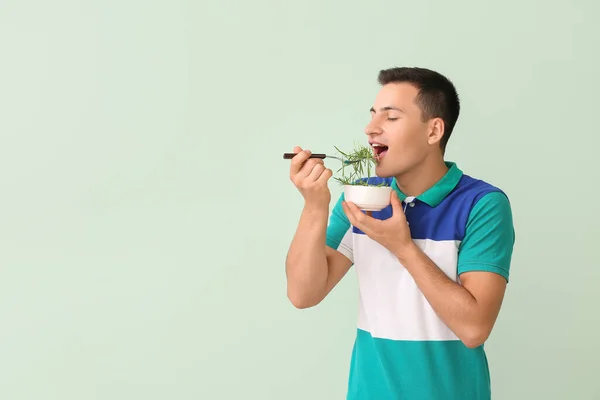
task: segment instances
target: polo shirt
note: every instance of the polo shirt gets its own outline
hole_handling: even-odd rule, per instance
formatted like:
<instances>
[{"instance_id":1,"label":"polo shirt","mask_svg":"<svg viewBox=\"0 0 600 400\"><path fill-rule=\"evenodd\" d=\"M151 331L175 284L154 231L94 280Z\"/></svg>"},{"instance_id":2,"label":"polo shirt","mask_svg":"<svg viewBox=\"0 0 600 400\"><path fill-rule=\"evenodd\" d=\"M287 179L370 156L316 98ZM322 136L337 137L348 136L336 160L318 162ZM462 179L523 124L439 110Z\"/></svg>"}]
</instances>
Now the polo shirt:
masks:
<instances>
[{"instance_id":1,"label":"polo shirt","mask_svg":"<svg viewBox=\"0 0 600 400\"><path fill-rule=\"evenodd\" d=\"M408 272L392 253L349 223L341 205L344 198L343 193L335 205L329 218L326 237L327 245L343 254L351 261L358 279L359 297L356 335L351 357L347 396L348 400L385 399L432 400L487 400L491 398L490 373L483 345L472 349L465 346L436 314ZM515 238L510 203L503 191L483 181L464 174L454 162L445 162L449 170L436 184L419 196L407 197L398 187L394 178L367 177L370 183L391 185L400 197L413 240L424 252L451 280L460 283L460 274L469 271L486 271L498 274L509 280L509 270ZM380 211L371 213L373 218L384 220L392 215L391 205Z\"/></svg>"}]
</instances>

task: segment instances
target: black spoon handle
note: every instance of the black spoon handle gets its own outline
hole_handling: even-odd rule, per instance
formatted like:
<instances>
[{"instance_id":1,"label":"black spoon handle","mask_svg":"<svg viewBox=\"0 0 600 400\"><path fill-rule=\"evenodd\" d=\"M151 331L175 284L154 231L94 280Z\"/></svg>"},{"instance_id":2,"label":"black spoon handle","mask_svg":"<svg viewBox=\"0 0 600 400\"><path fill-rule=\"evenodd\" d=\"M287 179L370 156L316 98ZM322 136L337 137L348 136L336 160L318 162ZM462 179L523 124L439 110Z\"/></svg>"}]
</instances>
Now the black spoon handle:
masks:
<instances>
[{"instance_id":1,"label":"black spoon handle","mask_svg":"<svg viewBox=\"0 0 600 400\"><path fill-rule=\"evenodd\" d=\"M316 158L323 159L327 157L326 154L312 153L309 158ZM297 154L295 153L284 153L283 155L283 159L291 159Z\"/></svg>"}]
</instances>

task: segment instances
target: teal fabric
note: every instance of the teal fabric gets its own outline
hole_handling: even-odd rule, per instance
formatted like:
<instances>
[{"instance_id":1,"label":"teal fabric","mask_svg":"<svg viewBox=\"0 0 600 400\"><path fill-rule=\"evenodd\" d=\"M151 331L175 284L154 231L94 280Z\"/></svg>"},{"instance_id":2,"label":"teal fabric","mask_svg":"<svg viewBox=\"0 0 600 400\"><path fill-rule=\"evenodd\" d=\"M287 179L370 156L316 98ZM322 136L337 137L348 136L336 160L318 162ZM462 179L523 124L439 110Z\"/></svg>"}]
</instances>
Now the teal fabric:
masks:
<instances>
[{"instance_id":1,"label":"teal fabric","mask_svg":"<svg viewBox=\"0 0 600 400\"><path fill-rule=\"evenodd\" d=\"M347 400L490 400L491 396L488 365L487 359L482 346L472 349L467 348L461 341L401 341L373 338L368 332L358 329L356 340L353 349Z\"/></svg>"},{"instance_id":2,"label":"teal fabric","mask_svg":"<svg viewBox=\"0 0 600 400\"><path fill-rule=\"evenodd\" d=\"M436 206L456 187L463 175L462 171L455 162L446 161L445 164L448 169L442 178L426 191L415 197L434 208ZM391 185L394 190L398 193L400 200L404 201L407 196L398 187L396 179L393 177Z\"/></svg>"},{"instance_id":3,"label":"teal fabric","mask_svg":"<svg viewBox=\"0 0 600 400\"><path fill-rule=\"evenodd\" d=\"M486 271L501 274L508 282L510 266L515 238L511 206L505 194L501 192L492 192L482 197L471 210L467 224L464 238L460 246L458 256L458 275L470 271Z\"/></svg>"}]
</instances>

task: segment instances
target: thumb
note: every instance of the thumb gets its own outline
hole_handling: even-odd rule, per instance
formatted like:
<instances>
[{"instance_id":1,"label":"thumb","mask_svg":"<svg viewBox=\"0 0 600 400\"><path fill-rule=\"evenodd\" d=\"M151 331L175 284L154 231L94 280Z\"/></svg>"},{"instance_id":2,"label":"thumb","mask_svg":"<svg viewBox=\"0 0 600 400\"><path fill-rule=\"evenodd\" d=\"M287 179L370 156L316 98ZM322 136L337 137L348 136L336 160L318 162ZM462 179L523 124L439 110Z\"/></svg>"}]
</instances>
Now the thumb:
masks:
<instances>
[{"instance_id":1,"label":"thumb","mask_svg":"<svg viewBox=\"0 0 600 400\"><path fill-rule=\"evenodd\" d=\"M391 203L393 212L393 216L401 216L402 218L404 211L403 213L401 202L398 195L395 190L393 190L391 196Z\"/></svg>"}]
</instances>

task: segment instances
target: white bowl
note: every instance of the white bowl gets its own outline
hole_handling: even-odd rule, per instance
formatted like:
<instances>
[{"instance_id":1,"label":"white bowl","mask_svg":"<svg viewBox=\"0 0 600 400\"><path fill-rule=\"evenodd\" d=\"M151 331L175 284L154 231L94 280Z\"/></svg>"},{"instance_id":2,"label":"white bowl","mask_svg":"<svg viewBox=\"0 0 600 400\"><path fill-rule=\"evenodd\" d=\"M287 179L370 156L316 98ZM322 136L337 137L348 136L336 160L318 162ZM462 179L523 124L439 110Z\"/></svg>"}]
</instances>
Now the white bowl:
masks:
<instances>
[{"instance_id":1,"label":"white bowl","mask_svg":"<svg viewBox=\"0 0 600 400\"><path fill-rule=\"evenodd\" d=\"M373 186L351 185L344 185L344 196L345 200L354 203L363 211L379 211L390 205L391 201L390 197L393 189L389 186Z\"/></svg>"}]
</instances>

